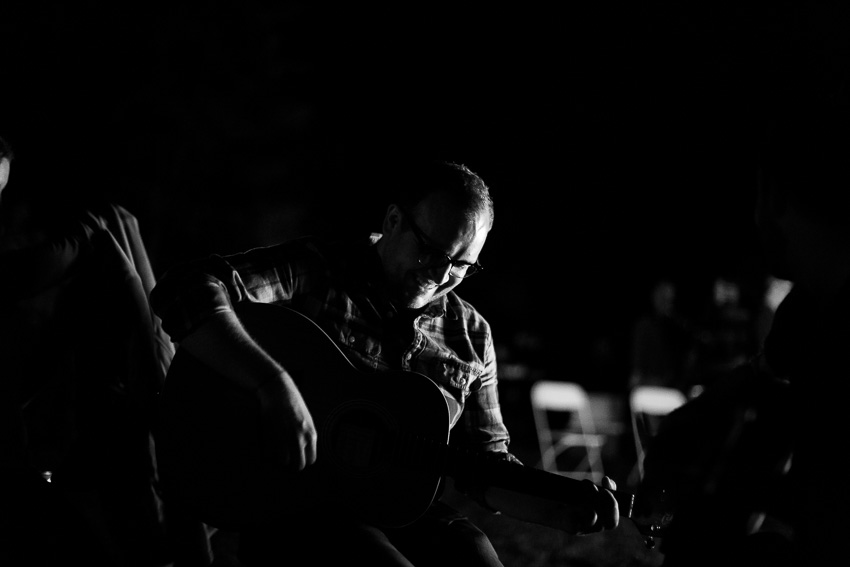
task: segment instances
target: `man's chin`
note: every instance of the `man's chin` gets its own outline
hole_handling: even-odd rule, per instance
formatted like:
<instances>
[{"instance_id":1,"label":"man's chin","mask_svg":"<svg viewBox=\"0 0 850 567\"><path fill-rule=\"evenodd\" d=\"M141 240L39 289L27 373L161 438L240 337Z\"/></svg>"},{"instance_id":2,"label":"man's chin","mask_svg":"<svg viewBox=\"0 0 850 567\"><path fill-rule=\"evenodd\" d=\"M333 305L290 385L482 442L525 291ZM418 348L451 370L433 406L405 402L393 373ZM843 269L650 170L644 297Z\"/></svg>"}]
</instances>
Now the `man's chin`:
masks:
<instances>
[{"instance_id":1,"label":"man's chin","mask_svg":"<svg viewBox=\"0 0 850 567\"><path fill-rule=\"evenodd\" d=\"M417 309L423 307L433 300L438 289L438 286L429 285L425 285L417 282L416 284L408 285L402 294L401 302L406 308L413 309Z\"/></svg>"},{"instance_id":2,"label":"man's chin","mask_svg":"<svg viewBox=\"0 0 850 567\"><path fill-rule=\"evenodd\" d=\"M435 290L431 290L423 291L421 288L416 290L410 291L403 296L400 303L407 309L418 309L424 307L436 297Z\"/></svg>"},{"instance_id":3,"label":"man's chin","mask_svg":"<svg viewBox=\"0 0 850 567\"><path fill-rule=\"evenodd\" d=\"M402 302L402 305L407 309L419 309L427 305L433 297L429 295L426 299L421 296L417 296L413 298L408 299Z\"/></svg>"}]
</instances>

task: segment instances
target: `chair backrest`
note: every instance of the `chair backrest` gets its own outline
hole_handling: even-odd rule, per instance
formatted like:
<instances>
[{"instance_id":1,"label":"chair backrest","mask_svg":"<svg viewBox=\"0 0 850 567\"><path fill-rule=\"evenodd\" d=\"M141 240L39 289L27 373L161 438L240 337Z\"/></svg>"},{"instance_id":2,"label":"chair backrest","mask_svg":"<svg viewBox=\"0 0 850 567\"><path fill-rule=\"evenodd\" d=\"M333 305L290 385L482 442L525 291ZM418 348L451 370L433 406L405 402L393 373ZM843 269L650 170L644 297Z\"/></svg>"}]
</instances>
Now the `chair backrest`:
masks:
<instances>
[{"instance_id":1,"label":"chair backrest","mask_svg":"<svg viewBox=\"0 0 850 567\"><path fill-rule=\"evenodd\" d=\"M648 445L655 434L660 421L668 414L687 402L687 398L683 392L675 388L650 385L640 385L634 387L629 394L629 405L632 428L636 452L636 460L635 465L629 477L629 483L636 483L643 479L643 463Z\"/></svg>"},{"instance_id":2,"label":"chair backrest","mask_svg":"<svg viewBox=\"0 0 850 567\"><path fill-rule=\"evenodd\" d=\"M542 380L534 383L531 389L532 404L536 407L556 411L574 411L587 405L589 401L587 394L581 386L573 382L551 381Z\"/></svg>"},{"instance_id":3,"label":"chair backrest","mask_svg":"<svg viewBox=\"0 0 850 567\"><path fill-rule=\"evenodd\" d=\"M575 412L584 433L589 434L595 433L595 427L591 410L590 399L585 389L579 384L574 382L562 381L539 380L532 385L531 392L531 400L533 411Z\"/></svg>"},{"instance_id":4,"label":"chair backrest","mask_svg":"<svg viewBox=\"0 0 850 567\"><path fill-rule=\"evenodd\" d=\"M633 412L641 413L650 415L661 416L665 415L676 409L687 401L685 394L678 389L667 387L646 385L633 388L630 394L630 407Z\"/></svg>"},{"instance_id":5,"label":"chair backrest","mask_svg":"<svg viewBox=\"0 0 850 567\"><path fill-rule=\"evenodd\" d=\"M539 463L541 468L550 472L569 475L575 478L586 478L600 484L604 475L604 469L602 459L602 448L605 440L603 435L596 434L590 396L580 384L567 381L539 380L531 386L530 397L541 457ZM562 427L555 415L569 413L567 421Z\"/></svg>"}]
</instances>

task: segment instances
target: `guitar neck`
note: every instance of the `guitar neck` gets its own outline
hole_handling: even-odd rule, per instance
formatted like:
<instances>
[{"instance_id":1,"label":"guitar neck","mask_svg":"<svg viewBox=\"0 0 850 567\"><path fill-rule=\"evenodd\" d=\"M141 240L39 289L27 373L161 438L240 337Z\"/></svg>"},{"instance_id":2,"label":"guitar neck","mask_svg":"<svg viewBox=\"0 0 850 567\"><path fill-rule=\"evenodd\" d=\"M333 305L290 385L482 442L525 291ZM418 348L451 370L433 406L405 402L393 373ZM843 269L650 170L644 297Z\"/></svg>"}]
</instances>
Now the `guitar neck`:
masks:
<instances>
[{"instance_id":1,"label":"guitar neck","mask_svg":"<svg viewBox=\"0 0 850 567\"><path fill-rule=\"evenodd\" d=\"M488 485L495 486L521 493L567 504L595 509L598 501L598 494L590 483L531 467L497 459L487 455L464 450L449 445L445 469L448 475L454 477L461 474L471 474ZM618 490L612 491L617 501L621 517L631 518L634 506L634 495Z\"/></svg>"}]
</instances>

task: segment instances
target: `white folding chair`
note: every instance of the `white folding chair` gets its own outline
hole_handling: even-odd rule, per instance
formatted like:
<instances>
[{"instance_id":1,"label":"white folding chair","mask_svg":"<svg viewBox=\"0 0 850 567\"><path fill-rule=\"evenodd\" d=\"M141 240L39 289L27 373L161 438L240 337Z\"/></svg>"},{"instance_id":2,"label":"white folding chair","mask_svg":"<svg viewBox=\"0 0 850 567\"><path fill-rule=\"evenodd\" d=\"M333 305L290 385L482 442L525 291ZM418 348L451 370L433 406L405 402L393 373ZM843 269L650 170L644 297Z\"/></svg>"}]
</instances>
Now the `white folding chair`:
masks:
<instances>
[{"instance_id":1,"label":"white folding chair","mask_svg":"<svg viewBox=\"0 0 850 567\"><path fill-rule=\"evenodd\" d=\"M551 472L581 479L589 479L600 484L604 476L602 449L606 439L605 435L596 433L589 396L582 386L573 382L546 380L539 380L531 386L531 403L541 457L539 463L541 469Z\"/></svg>"},{"instance_id":2,"label":"white folding chair","mask_svg":"<svg viewBox=\"0 0 850 567\"><path fill-rule=\"evenodd\" d=\"M629 410L636 453L636 461L629 478L629 483L638 484L644 477L643 463L648 445L655 434L660 420L665 416L685 403L688 399L683 392L675 388L649 385L633 387L629 395Z\"/></svg>"}]
</instances>

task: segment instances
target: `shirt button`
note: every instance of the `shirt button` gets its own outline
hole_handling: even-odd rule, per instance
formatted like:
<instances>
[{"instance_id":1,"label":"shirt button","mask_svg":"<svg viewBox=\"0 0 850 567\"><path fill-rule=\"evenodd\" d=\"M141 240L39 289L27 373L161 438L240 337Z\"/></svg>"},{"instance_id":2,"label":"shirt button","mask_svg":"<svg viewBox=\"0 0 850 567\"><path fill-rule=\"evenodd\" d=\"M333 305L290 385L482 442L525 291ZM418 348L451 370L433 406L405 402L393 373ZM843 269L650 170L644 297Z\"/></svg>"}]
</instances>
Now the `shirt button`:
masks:
<instances>
[{"instance_id":1,"label":"shirt button","mask_svg":"<svg viewBox=\"0 0 850 567\"><path fill-rule=\"evenodd\" d=\"M349 344L354 344L356 340L357 339L353 336L350 336L348 339Z\"/></svg>"}]
</instances>

